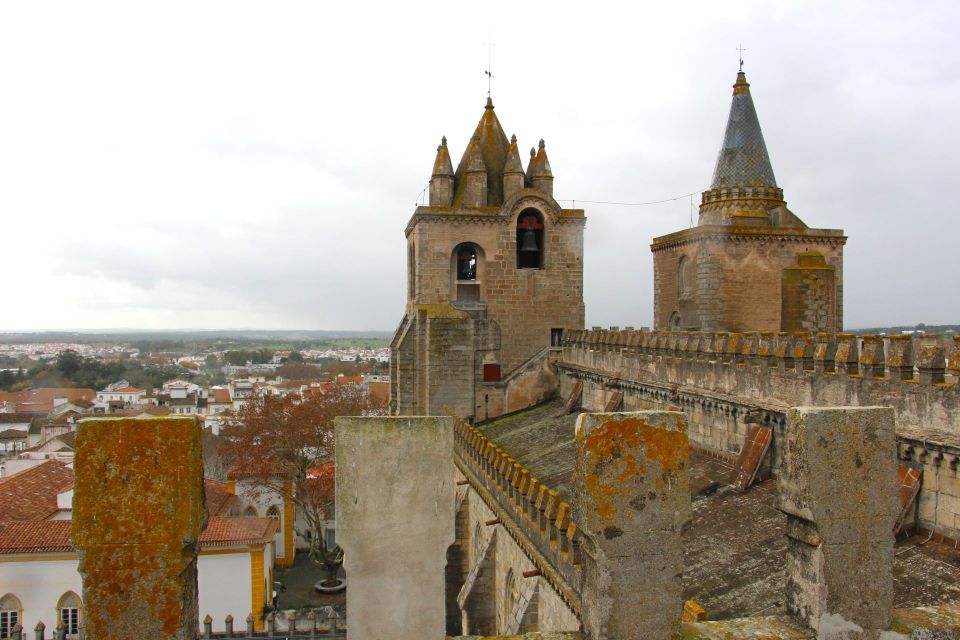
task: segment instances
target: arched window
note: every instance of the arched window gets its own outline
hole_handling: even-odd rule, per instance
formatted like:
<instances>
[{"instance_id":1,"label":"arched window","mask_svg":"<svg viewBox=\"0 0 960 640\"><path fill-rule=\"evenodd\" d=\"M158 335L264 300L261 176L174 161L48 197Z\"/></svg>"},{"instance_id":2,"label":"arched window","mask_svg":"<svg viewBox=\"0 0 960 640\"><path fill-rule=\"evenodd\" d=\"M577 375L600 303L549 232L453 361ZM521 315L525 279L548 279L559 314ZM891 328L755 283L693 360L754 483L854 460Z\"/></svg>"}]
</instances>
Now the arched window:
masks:
<instances>
[{"instance_id":1,"label":"arched window","mask_svg":"<svg viewBox=\"0 0 960 640\"><path fill-rule=\"evenodd\" d=\"M473 541L473 556L474 554L473 562L475 563L479 561L479 557L482 550L481 537L481 526L479 522L477 522L474 532Z\"/></svg>"},{"instance_id":2,"label":"arched window","mask_svg":"<svg viewBox=\"0 0 960 640\"><path fill-rule=\"evenodd\" d=\"M678 311L674 311L671 315L668 322L668 328L673 329L679 329L681 326L681 317Z\"/></svg>"},{"instance_id":3,"label":"arched window","mask_svg":"<svg viewBox=\"0 0 960 640\"><path fill-rule=\"evenodd\" d=\"M480 291L482 272L483 251L477 244L466 242L458 245L453 249L452 263L454 287L453 296L454 301L471 303L480 301Z\"/></svg>"},{"instance_id":4,"label":"arched window","mask_svg":"<svg viewBox=\"0 0 960 640\"><path fill-rule=\"evenodd\" d=\"M252 506L248 506L244 511L243 515L247 517L258 517L258 514L256 509Z\"/></svg>"},{"instance_id":5,"label":"arched window","mask_svg":"<svg viewBox=\"0 0 960 640\"><path fill-rule=\"evenodd\" d=\"M543 264L544 230L543 218L538 210L530 208L522 211L518 218L516 234L517 258L517 269L541 269Z\"/></svg>"},{"instance_id":6,"label":"arched window","mask_svg":"<svg viewBox=\"0 0 960 640\"><path fill-rule=\"evenodd\" d=\"M281 520L280 519L280 512L277 506L274 505L269 507L267 511L267 517L277 521Z\"/></svg>"},{"instance_id":7,"label":"arched window","mask_svg":"<svg viewBox=\"0 0 960 640\"><path fill-rule=\"evenodd\" d=\"M78 595L71 591L62 595L57 605L59 621L63 624L66 631L66 637L73 639L79 637L79 632L81 605L81 601Z\"/></svg>"},{"instance_id":8,"label":"arched window","mask_svg":"<svg viewBox=\"0 0 960 640\"><path fill-rule=\"evenodd\" d=\"M681 299L688 299L693 297L694 279L693 268L691 260L686 256L681 256L678 266L678 297Z\"/></svg>"},{"instance_id":9,"label":"arched window","mask_svg":"<svg viewBox=\"0 0 960 640\"><path fill-rule=\"evenodd\" d=\"M518 598L518 589L515 577L512 569L510 569L507 574L504 584L503 599L503 615L502 619L504 628L509 624L511 615L515 604Z\"/></svg>"},{"instance_id":10,"label":"arched window","mask_svg":"<svg viewBox=\"0 0 960 640\"><path fill-rule=\"evenodd\" d=\"M5 594L0 600L0 638L8 638L12 637L12 631L19 621L21 623L22 606L18 598L11 594Z\"/></svg>"},{"instance_id":11,"label":"arched window","mask_svg":"<svg viewBox=\"0 0 960 640\"><path fill-rule=\"evenodd\" d=\"M477 253L475 247L468 244L460 246L457 252L457 281L471 281L477 279Z\"/></svg>"}]
</instances>

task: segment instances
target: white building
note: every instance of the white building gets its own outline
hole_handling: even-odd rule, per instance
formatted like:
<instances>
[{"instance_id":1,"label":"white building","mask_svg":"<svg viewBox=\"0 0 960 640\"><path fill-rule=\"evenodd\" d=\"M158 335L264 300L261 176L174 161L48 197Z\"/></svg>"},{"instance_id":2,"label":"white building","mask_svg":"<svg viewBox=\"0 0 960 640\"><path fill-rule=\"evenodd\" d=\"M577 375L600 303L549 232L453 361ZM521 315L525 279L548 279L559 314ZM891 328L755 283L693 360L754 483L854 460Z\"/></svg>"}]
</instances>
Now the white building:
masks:
<instances>
[{"instance_id":1,"label":"white building","mask_svg":"<svg viewBox=\"0 0 960 640\"><path fill-rule=\"evenodd\" d=\"M48 461L2 481L0 485L0 639L18 622L29 632L42 620L50 631L62 620L67 627L69 638L76 638L83 619L81 580L77 567L79 556L70 541L73 471L57 461ZM214 630L223 630L223 621L228 614L242 622L251 611L262 630L261 611L271 601L274 565L274 538L278 523L269 517L237 517L237 497L228 492L226 484L206 480L205 488L210 519L200 539L198 570L200 624L208 613L214 621Z\"/></svg>"},{"instance_id":2,"label":"white building","mask_svg":"<svg viewBox=\"0 0 960 640\"><path fill-rule=\"evenodd\" d=\"M94 407L96 412L109 413L124 409L141 407L147 403L145 390L131 386L125 379L107 386L104 390L97 391Z\"/></svg>"}]
</instances>

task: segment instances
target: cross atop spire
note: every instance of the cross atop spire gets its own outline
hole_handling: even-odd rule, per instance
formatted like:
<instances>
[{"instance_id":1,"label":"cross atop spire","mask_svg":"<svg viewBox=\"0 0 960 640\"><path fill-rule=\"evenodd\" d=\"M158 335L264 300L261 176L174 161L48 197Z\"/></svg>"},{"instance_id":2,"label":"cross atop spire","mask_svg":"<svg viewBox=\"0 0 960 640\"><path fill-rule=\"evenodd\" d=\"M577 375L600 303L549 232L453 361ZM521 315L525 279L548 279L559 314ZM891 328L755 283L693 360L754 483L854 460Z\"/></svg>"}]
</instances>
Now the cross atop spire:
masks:
<instances>
[{"instance_id":1,"label":"cross atop spire","mask_svg":"<svg viewBox=\"0 0 960 640\"><path fill-rule=\"evenodd\" d=\"M739 71L742 72L743 68L744 61L743 58L743 53L746 49L741 46L743 45L738 45L737 49L739 53Z\"/></svg>"}]
</instances>

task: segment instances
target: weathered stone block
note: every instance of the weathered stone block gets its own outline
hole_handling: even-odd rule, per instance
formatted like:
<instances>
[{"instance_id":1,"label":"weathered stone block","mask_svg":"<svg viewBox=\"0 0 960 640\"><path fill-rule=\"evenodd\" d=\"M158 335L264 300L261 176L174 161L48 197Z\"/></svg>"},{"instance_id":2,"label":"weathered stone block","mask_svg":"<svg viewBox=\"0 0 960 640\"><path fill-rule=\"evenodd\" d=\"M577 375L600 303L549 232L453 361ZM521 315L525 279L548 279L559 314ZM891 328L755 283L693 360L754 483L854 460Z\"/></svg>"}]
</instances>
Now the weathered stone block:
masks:
<instances>
[{"instance_id":1,"label":"weathered stone block","mask_svg":"<svg viewBox=\"0 0 960 640\"><path fill-rule=\"evenodd\" d=\"M679 630L683 604L681 583L682 567L681 527L688 517L690 504L687 470L689 448L685 425L681 412L650 412L583 414L578 420L576 431L577 451L575 478L575 518L593 542L585 551L582 623L590 637L595 639L670 638Z\"/></svg>"},{"instance_id":2,"label":"weathered stone block","mask_svg":"<svg viewBox=\"0 0 960 640\"><path fill-rule=\"evenodd\" d=\"M788 514L787 610L827 637L839 619L867 630L881 630L889 627L893 605L892 594L893 527L897 516L897 464L893 409L878 407L850 408L824 408L803 407L790 409L784 445L784 456L779 483L781 510Z\"/></svg>"},{"instance_id":3,"label":"weathered stone block","mask_svg":"<svg viewBox=\"0 0 960 640\"><path fill-rule=\"evenodd\" d=\"M198 627L196 559L199 537L206 518L203 488L200 429L195 417L136 419L103 419L81 422L76 442L76 479L73 503L72 542L79 550L87 637L103 640L141 638L186 640L197 638Z\"/></svg>"},{"instance_id":4,"label":"weathered stone block","mask_svg":"<svg viewBox=\"0 0 960 640\"><path fill-rule=\"evenodd\" d=\"M442 638L445 634L445 580L446 550L455 540L455 499L452 418L381 418L341 417L336 419L336 475L337 541L344 550L345 566L349 581L347 593L347 627L353 640Z\"/></svg>"}]
</instances>

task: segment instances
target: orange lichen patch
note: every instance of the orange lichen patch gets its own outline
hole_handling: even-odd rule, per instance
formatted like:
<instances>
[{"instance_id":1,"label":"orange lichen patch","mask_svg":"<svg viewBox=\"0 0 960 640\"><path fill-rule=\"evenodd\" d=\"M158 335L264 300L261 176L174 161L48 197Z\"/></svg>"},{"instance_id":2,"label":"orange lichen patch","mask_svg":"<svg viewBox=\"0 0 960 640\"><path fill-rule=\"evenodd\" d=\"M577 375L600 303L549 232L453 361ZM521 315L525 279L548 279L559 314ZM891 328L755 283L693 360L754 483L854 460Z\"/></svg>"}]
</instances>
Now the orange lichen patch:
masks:
<instances>
[{"instance_id":1,"label":"orange lichen patch","mask_svg":"<svg viewBox=\"0 0 960 640\"><path fill-rule=\"evenodd\" d=\"M685 600L683 608L683 622L698 622L706 619L707 613L703 607L694 600Z\"/></svg>"},{"instance_id":2,"label":"orange lichen patch","mask_svg":"<svg viewBox=\"0 0 960 640\"><path fill-rule=\"evenodd\" d=\"M198 617L195 575L198 541L206 518L199 424L194 417L135 419L100 419L82 423L76 441L75 481L72 539L81 556L79 570L82 577L88 636L106 640L132 637L179 638Z\"/></svg>"},{"instance_id":3,"label":"orange lichen patch","mask_svg":"<svg viewBox=\"0 0 960 640\"><path fill-rule=\"evenodd\" d=\"M652 473L658 493L665 489L665 481L684 468L689 455L689 445L684 424L678 415L674 423L676 430L655 427L640 418L610 418L586 432L578 431L577 437L582 440L582 449L587 457L584 472L584 484L595 505L595 513L603 522L611 523L618 512L617 498L627 492L634 493L636 485L640 484L644 476Z\"/></svg>"}]
</instances>

